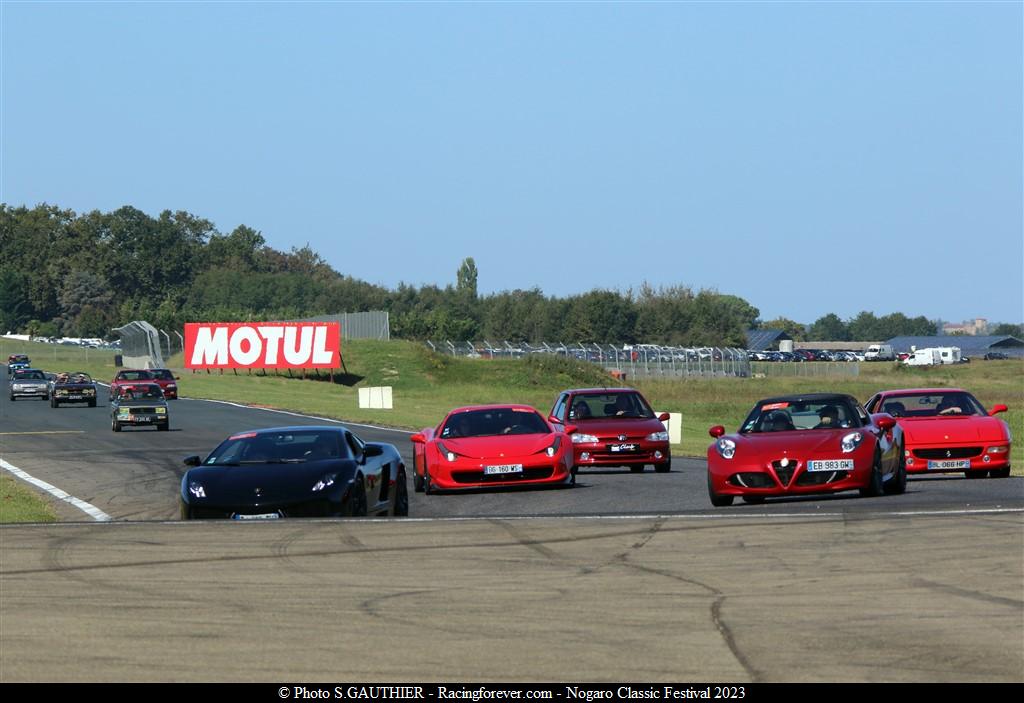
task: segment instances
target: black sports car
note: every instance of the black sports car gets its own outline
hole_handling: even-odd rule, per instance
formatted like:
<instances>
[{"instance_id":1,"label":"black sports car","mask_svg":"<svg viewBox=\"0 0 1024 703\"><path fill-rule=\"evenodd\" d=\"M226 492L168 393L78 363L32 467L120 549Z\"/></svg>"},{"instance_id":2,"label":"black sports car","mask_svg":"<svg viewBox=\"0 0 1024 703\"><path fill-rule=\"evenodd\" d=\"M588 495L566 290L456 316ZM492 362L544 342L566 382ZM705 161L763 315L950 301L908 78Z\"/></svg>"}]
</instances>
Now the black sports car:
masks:
<instances>
[{"instance_id":1,"label":"black sports car","mask_svg":"<svg viewBox=\"0 0 1024 703\"><path fill-rule=\"evenodd\" d=\"M408 516L408 497L405 466L397 449L392 444L366 443L344 426L295 426L241 432L226 439L204 460L192 455L183 461L192 468L184 474L181 485L180 502L182 519L216 518L239 519L268 519L302 517L386 515Z\"/></svg>"}]
</instances>

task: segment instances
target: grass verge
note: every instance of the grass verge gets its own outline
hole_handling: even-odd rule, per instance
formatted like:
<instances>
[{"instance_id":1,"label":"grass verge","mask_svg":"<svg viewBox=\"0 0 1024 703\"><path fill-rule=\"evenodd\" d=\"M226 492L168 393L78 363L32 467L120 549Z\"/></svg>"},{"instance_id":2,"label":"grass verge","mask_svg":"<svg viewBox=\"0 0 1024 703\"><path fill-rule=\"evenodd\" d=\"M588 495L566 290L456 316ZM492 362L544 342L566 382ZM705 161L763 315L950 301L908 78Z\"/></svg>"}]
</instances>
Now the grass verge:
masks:
<instances>
[{"instance_id":1,"label":"grass verge","mask_svg":"<svg viewBox=\"0 0 1024 703\"><path fill-rule=\"evenodd\" d=\"M0 476L0 523L54 522L57 518L55 511L48 503L25 484L3 472Z\"/></svg>"}]
</instances>

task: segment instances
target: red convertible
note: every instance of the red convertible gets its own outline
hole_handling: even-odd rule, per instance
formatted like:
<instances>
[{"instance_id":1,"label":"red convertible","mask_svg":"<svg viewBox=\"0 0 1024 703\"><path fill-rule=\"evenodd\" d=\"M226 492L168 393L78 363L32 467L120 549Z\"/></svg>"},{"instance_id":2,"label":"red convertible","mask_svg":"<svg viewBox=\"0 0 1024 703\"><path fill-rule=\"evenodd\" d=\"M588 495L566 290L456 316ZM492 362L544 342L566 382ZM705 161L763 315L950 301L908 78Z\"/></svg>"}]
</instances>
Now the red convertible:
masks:
<instances>
[{"instance_id":1,"label":"red convertible","mask_svg":"<svg viewBox=\"0 0 1024 703\"><path fill-rule=\"evenodd\" d=\"M709 497L714 507L729 506L737 496L749 503L761 503L768 497L788 497L809 494L859 490L862 496L875 496L884 493L904 493L906 486L906 467L903 462L902 433L894 418L885 414L868 415L853 397L839 394L810 394L770 398L758 402L735 434L727 435L723 426L713 426L708 433L716 440L707 451Z\"/></svg>"},{"instance_id":2,"label":"red convertible","mask_svg":"<svg viewBox=\"0 0 1024 703\"><path fill-rule=\"evenodd\" d=\"M532 407L520 405L485 405L453 409L436 428L427 428L411 437L414 457L414 489L430 494L436 491L497 486L556 484L574 485L573 450L570 434L576 430L572 426L564 429L553 426Z\"/></svg>"},{"instance_id":3,"label":"red convertible","mask_svg":"<svg viewBox=\"0 0 1024 703\"><path fill-rule=\"evenodd\" d=\"M627 466L634 472L642 472L646 464L652 464L656 472L669 472L671 467L669 435L663 422L669 419L668 412L656 416L644 397L635 389L620 388L616 389L579 389L562 391L551 410L550 420L555 423L576 425L577 431L571 436L575 454L574 462L578 468L608 466Z\"/></svg>"},{"instance_id":4,"label":"red convertible","mask_svg":"<svg viewBox=\"0 0 1024 703\"><path fill-rule=\"evenodd\" d=\"M903 431L907 472L914 473L963 472L969 478L997 477L1004 478L1010 475L1011 434L1007 423L992 416L1007 411L1007 405L997 404L988 412L972 394L960 388L890 390L877 393L865 405L869 412L884 412L895 417Z\"/></svg>"}]
</instances>

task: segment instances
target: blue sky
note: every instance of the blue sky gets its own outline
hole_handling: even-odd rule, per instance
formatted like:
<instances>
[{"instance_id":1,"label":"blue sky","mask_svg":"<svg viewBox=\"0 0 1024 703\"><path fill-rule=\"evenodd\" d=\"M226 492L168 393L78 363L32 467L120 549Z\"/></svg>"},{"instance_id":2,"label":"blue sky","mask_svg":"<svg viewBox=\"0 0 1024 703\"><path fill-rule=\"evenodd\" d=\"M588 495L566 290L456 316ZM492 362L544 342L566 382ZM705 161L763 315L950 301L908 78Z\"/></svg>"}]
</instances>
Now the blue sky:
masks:
<instances>
[{"instance_id":1,"label":"blue sky","mask_svg":"<svg viewBox=\"0 0 1024 703\"><path fill-rule=\"evenodd\" d=\"M537 286L550 294L682 284L740 295L759 307L765 319L782 315L807 323L831 311L848 318L863 310L947 319L1024 320L1023 3L29 3L3 2L0 200L11 205L54 204L81 212L131 205L150 213L182 209L210 219L224 233L243 223L257 229L279 250L308 243L341 272L383 285L451 283L464 257L476 258L481 292Z\"/></svg>"}]
</instances>

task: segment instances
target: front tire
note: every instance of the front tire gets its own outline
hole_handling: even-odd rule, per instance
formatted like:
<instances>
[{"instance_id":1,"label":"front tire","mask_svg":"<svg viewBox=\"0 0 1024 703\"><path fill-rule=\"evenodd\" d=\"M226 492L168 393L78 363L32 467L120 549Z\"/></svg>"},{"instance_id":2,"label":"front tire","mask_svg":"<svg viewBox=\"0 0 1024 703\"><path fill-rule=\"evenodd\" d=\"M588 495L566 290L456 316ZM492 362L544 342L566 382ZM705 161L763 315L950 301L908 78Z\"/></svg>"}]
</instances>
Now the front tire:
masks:
<instances>
[{"instance_id":1,"label":"front tire","mask_svg":"<svg viewBox=\"0 0 1024 703\"><path fill-rule=\"evenodd\" d=\"M166 423L161 423L157 425L158 432L159 431L169 431L169 422L164 422Z\"/></svg>"},{"instance_id":2,"label":"front tire","mask_svg":"<svg viewBox=\"0 0 1024 703\"><path fill-rule=\"evenodd\" d=\"M1006 467L1001 469L994 469L989 471L989 476L992 478L1008 478L1010 475L1011 467Z\"/></svg>"},{"instance_id":3,"label":"front tire","mask_svg":"<svg viewBox=\"0 0 1024 703\"><path fill-rule=\"evenodd\" d=\"M894 477L884 484L884 490L886 494L897 495L905 493L907 485L906 456L904 451L901 451L900 456L899 465Z\"/></svg>"},{"instance_id":4,"label":"front tire","mask_svg":"<svg viewBox=\"0 0 1024 703\"><path fill-rule=\"evenodd\" d=\"M394 504L393 515L396 517L406 517L409 513L409 501L406 472L400 471L396 479L396 489L394 499Z\"/></svg>"},{"instance_id":5,"label":"front tire","mask_svg":"<svg viewBox=\"0 0 1024 703\"><path fill-rule=\"evenodd\" d=\"M93 400L88 401L88 407L94 408L97 406L97 402L95 399L91 399Z\"/></svg>"},{"instance_id":6,"label":"front tire","mask_svg":"<svg viewBox=\"0 0 1024 703\"><path fill-rule=\"evenodd\" d=\"M871 468L871 474L867 485L859 489L861 497L875 497L881 495L884 491L883 479L881 465L880 455L876 452L873 464Z\"/></svg>"},{"instance_id":7,"label":"front tire","mask_svg":"<svg viewBox=\"0 0 1024 703\"><path fill-rule=\"evenodd\" d=\"M707 480L708 488L708 492L710 501L714 507L723 507L732 506L734 499L734 497L730 495L720 495L714 492L711 476L709 471Z\"/></svg>"},{"instance_id":8,"label":"front tire","mask_svg":"<svg viewBox=\"0 0 1024 703\"><path fill-rule=\"evenodd\" d=\"M121 432L122 428L120 424L116 420L112 420L111 427L112 431L115 432Z\"/></svg>"},{"instance_id":9,"label":"front tire","mask_svg":"<svg viewBox=\"0 0 1024 703\"><path fill-rule=\"evenodd\" d=\"M364 481L362 475L357 475L353 486L348 497L344 512L345 517L365 517L367 514L367 501Z\"/></svg>"},{"instance_id":10,"label":"front tire","mask_svg":"<svg viewBox=\"0 0 1024 703\"><path fill-rule=\"evenodd\" d=\"M660 473L669 473L671 470L671 460L660 463L654 464L654 468L655 472Z\"/></svg>"}]
</instances>

